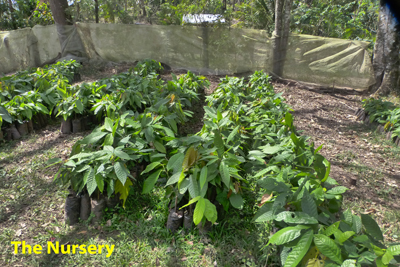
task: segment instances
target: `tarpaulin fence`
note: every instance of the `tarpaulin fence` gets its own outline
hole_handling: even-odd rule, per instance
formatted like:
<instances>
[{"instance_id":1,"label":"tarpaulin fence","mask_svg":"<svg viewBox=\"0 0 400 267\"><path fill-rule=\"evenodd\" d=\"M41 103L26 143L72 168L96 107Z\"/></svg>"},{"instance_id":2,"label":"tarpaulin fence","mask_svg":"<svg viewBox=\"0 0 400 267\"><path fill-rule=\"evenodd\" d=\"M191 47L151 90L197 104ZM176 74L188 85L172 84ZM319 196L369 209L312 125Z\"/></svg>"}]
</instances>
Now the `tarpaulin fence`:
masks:
<instances>
[{"instance_id":1,"label":"tarpaulin fence","mask_svg":"<svg viewBox=\"0 0 400 267\"><path fill-rule=\"evenodd\" d=\"M64 28L65 32L69 34L68 38L62 35L63 45L60 44L56 26L40 26L7 32L0 32L0 73L6 73L29 67L38 66L60 54L63 46L63 55L66 49L75 52L82 50L79 56L85 56L92 60L101 60L117 62L132 62L147 58L151 58L164 63L174 68L181 68L191 70L203 74L213 74L220 75L253 72L257 70L272 71L273 59L272 40L265 31L249 29L237 29L222 27L173 26L150 25L98 24L79 23ZM366 42L292 34L289 40L283 74L284 78L330 86L341 86L366 89L375 82L371 60L367 50L368 43Z\"/></svg>"}]
</instances>

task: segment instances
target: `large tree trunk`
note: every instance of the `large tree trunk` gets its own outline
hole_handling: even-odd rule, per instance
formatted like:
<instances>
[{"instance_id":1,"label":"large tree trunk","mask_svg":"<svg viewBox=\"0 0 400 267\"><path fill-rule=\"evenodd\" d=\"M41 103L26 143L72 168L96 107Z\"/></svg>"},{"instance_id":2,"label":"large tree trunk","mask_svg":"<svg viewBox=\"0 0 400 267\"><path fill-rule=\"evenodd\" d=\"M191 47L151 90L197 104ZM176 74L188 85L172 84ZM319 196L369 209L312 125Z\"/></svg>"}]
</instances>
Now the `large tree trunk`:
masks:
<instances>
[{"instance_id":1,"label":"large tree trunk","mask_svg":"<svg viewBox=\"0 0 400 267\"><path fill-rule=\"evenodd\" d=\"M61 47L61 60L68 59L74 59L82 62L86 55L83 44L75 26L69 26L73 24L72 19L70 15L66 10L68 7L68 0L49 0L50 4L50 8L57 28L58 35Z\"/></svg>"},{"instance_id":2,"label":"large tree trunk","mask_svg":"<svg viewBox=\"0 0 400 267\"><path fill-rule=\"evenodd\" d=\"M400 50L400 40L399 27L389 7L381 1L379 17L378 31L374 51L373 65L376 79L375 85L371 88L373 93L382 95L386 95L392 92L399 94L400 92L398 87L400 84L399 82L400 60L399 54Z\"/></svg>"},{"instance_id":3,"label":"large tree trunk","mask_svg":"<svg viewBox=\"0 0 400 267\"><path fill-rule=\"evenodd\" d=\"M286 52L288 43L290 22L290 17L291 7L294 0L276 0L275 5L275 27L274 31L272 35L273 41L273 72L275 75L282 76L283 72L284 64L286 57Z\"/></svg>"},{"instance_id":4,"label":"large tree trunk","mask_svg":"<svg viewBox=\"0 0 400 267\"><path fill-rule=\"evenodd\" d=\"M66 9L68 8L68 0L49 0L50 4L51 11L53 15L53 18L56 24L65 25L72 25L72 21L71 17L68 13L67 15Z\"/></svg>"},{"instance_id":5,"label":"large tree trunk","mask_svg":"<svg viewBox=\"0 0 400 267\"><path fill-rule=\"evenodd\" d=\"M99 5L98 0L95 0L95 19L96 23L99 23Z\"/></svg>"}]
</instances>

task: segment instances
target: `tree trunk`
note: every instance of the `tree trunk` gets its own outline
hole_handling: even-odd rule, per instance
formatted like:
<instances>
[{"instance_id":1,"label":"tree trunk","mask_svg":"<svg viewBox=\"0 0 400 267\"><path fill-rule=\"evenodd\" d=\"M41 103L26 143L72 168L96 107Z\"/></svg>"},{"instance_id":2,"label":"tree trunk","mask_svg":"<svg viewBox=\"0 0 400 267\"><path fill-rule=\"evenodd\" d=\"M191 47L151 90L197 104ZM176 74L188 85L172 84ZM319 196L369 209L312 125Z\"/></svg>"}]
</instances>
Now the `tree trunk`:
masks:
<instances>
[{"instance_id":1,"label":"tree trunk","mask_svg":"<svg viewBox=\"0 0 400 267\"><path fill-rule=\"evenodd\" d=\"M12 3L12 0L8 0L10 15L12 26L14 28L16 28L16 26L14 22L14 16L13 18L14 10Z\"/></svg>"},{"instance_id":2,"label":"tree trunk","mask_svg":"<svg viewBox=\"0 0 400 267\"><path fill-rule=\"evenodd\" d=\"M72 20L71 15L67 14L66 10L68 7L68 0L49 0L50 4L51 11L53 15L54 20L56 24L65 25L72 25Z\"/></svg>"},{"instance_id":3,"label":"tree trunk","mask_svg":"<svg viewBox=\"0 0 400 267\"><path fill-rule=\"evenodd\" d=\"M275 75L282 76L283 73L284 63L286 56L286 51L288 42L289 34L290 20L290 16L291 8L293 0L276 0L275 5L275 27L274 31L272 35L273 41L273 72Z\"/></svg>"},{"instance_id":4,"label":"tree trunk","mask_svg":"<svg viewBox=\"0 0 400 267\"><path fill-rule=\"evenodd\" d=\"M399 81L400 59L399 55L400 49L400 42L399 27L389 7L381 1L379 17L378 31L374 51L373 65L375 74L376 82L372 87L372 92L376 95L386 95L392 92L399 94L398 86L400 85Z\"/></svg>"},{"instance_id":5,"label":"tree trunk","mask_svg":"<svg viewBox=\"0 0 400 267\"><path fill-rule=\"evenodd\" d=\"M99 23L99 7L98 0L95 0L95 19L96 23Z\"/></svg>"}]
</instances>

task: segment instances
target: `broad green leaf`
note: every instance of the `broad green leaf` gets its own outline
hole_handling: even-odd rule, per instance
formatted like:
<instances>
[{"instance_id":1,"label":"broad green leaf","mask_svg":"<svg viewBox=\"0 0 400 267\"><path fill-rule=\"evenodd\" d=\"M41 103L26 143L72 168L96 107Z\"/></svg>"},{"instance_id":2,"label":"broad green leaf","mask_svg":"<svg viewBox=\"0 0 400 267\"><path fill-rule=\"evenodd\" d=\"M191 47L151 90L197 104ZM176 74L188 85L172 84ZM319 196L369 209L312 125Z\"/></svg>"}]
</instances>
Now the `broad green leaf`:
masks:
<instances>
[{"instance_id":1,"label":"broad green leaf","mask_svg":"<svg viewBox=\"0 0 400 267\"><path fill-rule=\"evenodd\" d=\"M312 217L311 218L308 214L301 212L295 212L286 211L282 212L277 215L275 220L278 221L283 221L287 223L300 224L317 224L318 222L319 221Z\"/></svg>"},{"instance_id":2,"label":"broad green leaf","mask_svg":"<svg viewBox=\"0 0 400 267\"><path fill-rule=\"evenodd\" d=\"M264 146L259 148L261 149L263 153L271 155L276 153L280 151L281 149L282 151L282 147L280 146Z\"/></svg>"},{"instance_id":3,"label":"broad green leaf","mask_svg":"<svg viewBox=\"0 0 400 267\"><path fill-rule=\"evenodd\" d=\"M102 176L103 175L97 174L96 173L95 178L97 186L102 194L103 191L104 189L104 180Z\"/></svg>"},{"instance_id":4,"label":"broad green leaf","mask_svg":"<svg viewBox=\"0 0 400 267\"><path fill-rule=\"evenodd\" d=\"M200 189L202 189L205 184L207 180L207 174L208 170L207 166L205 166L201 169L200 178Z\"/></svg>"},{"instance_id":5,"label":"broad green leaf","mask_svg":"<svg viewBox=\"0 0 400 267\"><path fill-rule=\"evenodd\" d=\"M196 226L197 225L201 222L201 221L204 215L205 209L205 200L204 198L200 198L197 203L195 208L193 216L193 220Z\"/></svg>"},{"instance_id":6,"label":"broad green leaf","mask_svg":"<svg viewBox=\"0 0 400 267\"><path fill-rule=\"evenodd\" d=\"M296 227L288 227L284 228L275 233L269 240L268 244L282 245L292 241L299 237L301 233L301 229L300 229Z\"/></svg>"},{"instance_id":7,"label":"broad green leaf","mask_svg":"<svg viewBox=\"0 0 400 267\"><path fill-rule=\"evenodd\" d=\"M81 113L82 113L84 109L82 102L78 99L78 101L77 99L75 103L77 108L80 114Z\"/></svg>"},{"instance_id":8,"label":"broad green leaf","mask_svg":"<svg viewBox=\"0 0 400 267\"><path fill-rule=\"evenodd\" d=\"M241 209L243 208L243 199L241 195L239 194L235 194L233 192L229 199L231 204L234 208Z\"/></svg>"},{"instance_id":9,"label":"broad green leaf","mask_svg":"<svg viewBox=\"0 0 400 267\"><path fill-rule=\"evenodd\" d=\"M182 167L183 170L186 171L191 167L192 167L194 163L195 163L198 158L198 151L196 150L192 147L190 147L187 151L183 160Z\"/></svg>"},{"instance_id":10,"label":"broad green leaf","mask_svg":"<svg viewBox=\"0 0 400 267\"><path fill-rule=\"evenodd\" d=\"M102 138L108 133L106 132L94 132L90 134L80 141L83 144L94 144Z\"/></svg>"},{"instance_id":11,"label":"broad green leaf","mask_svg":"<svg viewBox=\"0 0 400 267\"><path fill-rule=\"evenodd\" d=\"M169 170L173 169L174 171L178 168L181 168L184 158L184 155L180 153L173 155L169 160L167 166L167 170Z\"/></svg>"},{"instance_id":12,"label":"broad green leaf","mask_svg":"<svg viewBox=\"0 0 400 267\"><path fill-rule=\"evenodd\" d=\"M316 219L318 219L318 215L317 206L315 201L313 197L309 194L307 190L306 190L301 201L301 203L302 211L312 217Z\"/></svg>"},{"instance_id":13,"label":"broad green leaf","mask_svg":"<svg viewBox=\"0 0 400 267\"><path fill-rule=\"evenodd\" d=\"M351 226L353 231L357 234L359 234L361 232L362 226L361 218L359 216L353 215L352 218L352 226Z\"/></svg>"},{"instance_id":14,"label":"broad green leaf","mask_svg":"<svg viewBox=\"0 0 400 267\"><path fill-rule=\"evenodd\" d=\"M394 260L394 258L390 251L386 251L384 255L382 257L382 263L387 265L387 263L388 265L393 258Z\"/></svg>"},{"instance_id":15,"label":"broad green leaf","mask_svg":"<svg viewBox=\"0 0 400 267\"><path fill-rule=\"evenodd\" d=\"M166 186L167 186L177 183L179 181L180 177L183 172L177 172L173 174L168 180Z\"/></svg>"},{"instance_id":16,"label":"broad green leaf","mask_svg":"<svg viewBox=\"0 0 400 267\"><path fill-rule=\"evenodd\" d=\"M106 130L110 132L112 132L113 128L112 130L113 126L113 122L110 118L106 117L105 120L104 125Z\"/></svg>"},{"instance_id":17,"label":"broad green leaf","mask_svg":"<svg viewBox=\"0 0 400 267\"><path fill-rule=\"evenodd\" d=\"M105 146L112 146L114 141L114 137L113 137L112 133L108 133L106 137L103 144Z\"/></svg>"},{"instance_id":18,"label":"broad green leaf","mask_svg":"<svg viewBox=\"0 0 400 267\"><path fill-rule=\"evenodd\" d=\"M153 173L144 181L142 194L146 194L150 192L154 187L154 186L157 181L162 170L161 168Z\"/></svg>"},{"instance_id":19,"label":"broad green leaf","mask_svg":"<svg viewBox=\"0 0 400 267\"><path fill-rule=\"evenodd\" d=\"M280 170L277 166L273 165L274 166L269 166L266 168L258 172L254 177L255 178L262 176L270 171L279 172Z\"/></svg>"},{"instance_id":20,"label":"broad green leaf","mask_svg":"<svg viewBox=\"0 0 400 267\"><path fill-rule=\"evenodd\" d=\"M327 194L340 195L344 193L349 189L343 186L338 186L336 187L335 187L331 189L326 192Z\"/></svg>"},{"instance_id":21,"label":"broad green leaf","mask_svg":"<svg viewBox=\"0 0 400 267\"><path fill-rule=\"evenodd\" d=\"M271 203L266 203L258 210L253 220L256 222L268 222L273 220L277 217L272 209L273 204Z\"/></svg>"},{"instance_id":22,"label":"broad green leaf","mask_svg":"<svg viewBox=\"0 0 400 267\"><path fill-rule=\"evenodd\" d=\"M123 201L123 207L125 210L125 203L127 198L129 194L131 184L132 185L133 185L132 183L129 179L125 182L124 186L118 179L116 182L115 189L115 193L120 193L120 199L124 200Z\"/></svg>"},{"instance_id":23,"label":"broad green leaf","mask_svg":"<svg viewBox=\"0 0 400 267\"><path fill-rule=\"evenodd\" d=\"M345 232L340 234L338 239L339 243L343 244L343 243L355 234L355 232L351 231L347 231Z\"/></svg>"},{"instance_id":24,"label":"broad green leaf","mask_svg":"<svg viewBox=\"0 0 400 267\"><path fill-rule=\"evenodd\" d=\"M361 219L364 226L367 232L368 233L373 237L378 240L383 241L383 235L380 228L376 222L373 218L366 214L361 214Z\"/></svg>"},{"instance_id":25,"label":"broad green leaf","mask_svg":"<svg viewBox=\"0 0 400 267\"><path fill-rule=\"evenodd\" d=\"M35 104L37 108L42 112L40 113L49 114L49 110L42 104L37 102L36 104ZM0 115L2 115L1 113Z\"/></svg>"},{"instance_id":26,"label":"broad green leaf","mask_svg":"<svg viewBox=\"0 0 400 267\"><path fill-rule=\"evenodd\" d=\"M146 169L140 174L144 174L147 173L151 171L162 163L158 162L153 162L146 166Z\"/></svg>"},{"instance_id":27,"label":"broad green leaf","mask_svg":"<svg viewBox=\"0 0 400 267\"><path fill-rule=\"evenodd\" d=\"M228 143L235 137L238 132L240 126L238 124L237 128L236 126L234 130L232 130L232 131L229 135L227 139L226 143Z\"/></svg>"},{"instance_id":28,"label":"broad green leaf","mask_svg":"<svg viewBox=\"0 0 400 267\"><path fill-rule=\"evenodd\" d=\"M119 149L115 149L114 151L114 155L122 159L127 160L131 160L131 157L126 153Z\"/></svg>"},{"instance_id":29,"label":"broad green leaf","mask_svg":"<svg viewBox=\"0 0 400 267\"><path fill-rule=\"evenodd\" d=\"M302 235L297 243L292 249L289 253L287 257L285 262L284 267L296 267L300 262L304 256L305 256L309 249L313 239L313 231L309 230Z\"/></svg>"},{"instance_id":30,"label":"broad green leaf","mask_svg":"<svg viewBox=\"0 0 400 267\"><path fill-rule=\"evenodd\" d=\"M154 141L154 145L157 150L162 153L166 153L166 149L160 142L156 141Z\"/></svg>"},{"instance_id":31,"label":"broad green leaf","mask_svg":"<svg viewBox=\"0 0 400 267\"><path fill-rule=\"evenodd\" d=\"M330 236L339 229L340 221L337 221L326 229L325 228L324 234L329 237Z\"/></svg>"},{"instance_id":32,"label":"broad green leaf","mask_svg":"<svg viewBox=\"0 0 400 267\"><path fill-rule=\"evenodd\" d=\"M188 202L189 203L185 205L180 208L181 209L186 207L196 202L200 199L203 198L199 196L197 197L196 197L192 199Z\"/></svg>"},{"instance_id":33,"label":"broad green leaf","mask_svg":"<svg viewBox=\"0 0 400 267\"><path fill-rule=\"evenodd\" d=\"M344 261L342 265L340 266L343 267L356 267L356 260L349 259L345 261Z\"/></svg>"},{"instance_id":34,"label":"broad green leaf","mask_svg":"<svg viewBox=\"0 0 400 267\"><path fill-rule=\"evenodd\" d=\"M194 198L200 195L200 189L199 189L197 180L195 176L195 174L193 174L189 176L189 182L190 182L188 190L191 197Z\"/></svg>"},{"instance_id":35,"label":"broad green leaf","mask_svg":"<svg viewBox=\"0 0 400 267\"><path fill-rule=\"evenodd\" d=\"M389 250L391 254L395 256L398 255L400 255L400 245L392 245L394 246L390 246L387 250L388 252Z\"/></svg>"},{"instance_id":36,"label":"broad green leaf","mask_svg":"<svg viewBox=\"0 0 400 267\"><path fill-rule=\"evenodd\" d=\"M322 254L338 264L342 264L343 262L340 249L334 241L328 237L324 235L320 234L315 234L314 237L314 242L317 247Z\"/></svg>"},{"instance_id":37,"label":"broad green leaf","mask_svg":"<svg viewBox=\"0 0 400 267\"><path fill-rule=\"evenodd\" d=\"M224 164L226 163L222 162L221 163L219 167L219 171L221 176L222 181L228 189L229 187L230 189L230 177L229 168Z\"/></svg>"},{"instance_id":38,"label":"broad green leaf","mask_svg":"<svg viewBox=\"0 0 400 267\"><path fill-rule=\"evenodd\" d=\"M86 181L86 186L90 197L97 187L97 184L95 178L94 170L91 166L89 170L85 174L86 178L84 178L87 182Z\"/></svg>"},{"instance_id":39,"label":"broad green leaf","mask_svg":"<svg viewBox=\"0 0 400 267\"><path fill-rule=\"evenodd\" d=\"M208 199L204 199L205 203L205 209L204 214L207 219L208 220L212 223L215 223L217 219L218 213L217 214L216 206L209 201Z\"/></svg>"},{"instance_id":40,"label":"broad green leaf","mask_svg":"<svg viewBox=\"0 0 400 267\"><path fill-rule=\"evenodd\" d=\"M47 166L46 167L46 168L51 166L55 164L62 163L63 160L60 158L51 158L53 159L48 159L50 160L46 161L46 165L49 165Z\"/></svg>"},{"instance_id":41,"label":"broad green leaf","mask_svg":"<svg viewBox=\"0 0 400 267\"><path fill-rule=\"evenodd\" d=\"M114 165L114 169L117 177L121 182L124 185L126 181L128 176L126 171L125 168L121 162L116 162Z\"/></svg>"},{"instance_id":42,"label":"broad green leaf","mask_svg":"<svg viewBox=\"0 0 400 267\"><path fill-rule=\"evenodd\" d=\"M214 144L216 148L217 146L217 151L219 158L222 158L222 156L225 150L224 143L221 136L220 132L217 130L215 130L214 133Z\"/></svg>"},{"instance_id":43,"label":"broad green leaf","mask_svg":"<svg viewBox=\"0 0 400 267\"><path fill-rule=\"evenodd\" d=\"M154 136L154 132L152 127L150 126L149 126L145 129L144 134L145 132L145 137L148 142L153 142L155 137Z\"/></svg>"}]
</instances>

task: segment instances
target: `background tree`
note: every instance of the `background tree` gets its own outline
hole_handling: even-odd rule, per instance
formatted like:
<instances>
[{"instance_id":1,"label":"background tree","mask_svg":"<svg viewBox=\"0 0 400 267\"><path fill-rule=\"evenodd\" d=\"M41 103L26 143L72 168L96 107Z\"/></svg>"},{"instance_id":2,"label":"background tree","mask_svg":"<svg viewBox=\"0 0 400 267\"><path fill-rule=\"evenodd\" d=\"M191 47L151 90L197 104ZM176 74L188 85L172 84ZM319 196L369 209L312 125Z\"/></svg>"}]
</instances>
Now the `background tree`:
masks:
<instances>
[{"instance_id":1,"label":"background tree","mask_svg":"<svg viewBox=\"0 0 400 267\"><path fill-rule=\"evenodd\" d=\"M384 95L392 92L398 94L400 93L399 84L400 59L399 55L400 51L400 37L399 24L390 8L390 5L381 0L377 38L375 45L373 63L376 80L376 84L372 87L372 91L376 94L380 94Z\"/></svg>"}]
</instances>

